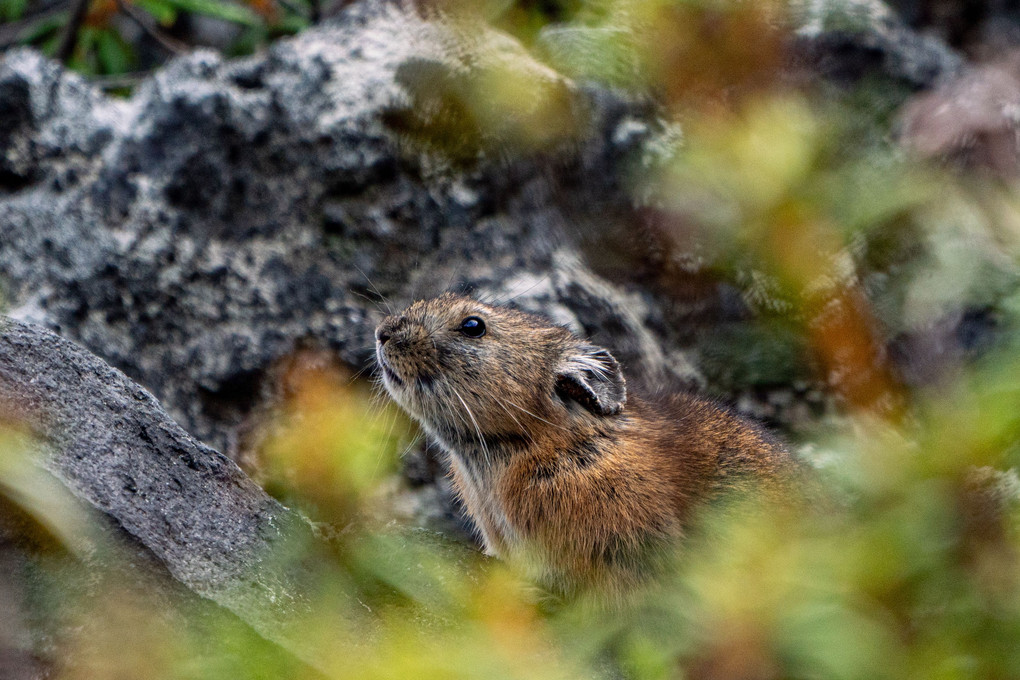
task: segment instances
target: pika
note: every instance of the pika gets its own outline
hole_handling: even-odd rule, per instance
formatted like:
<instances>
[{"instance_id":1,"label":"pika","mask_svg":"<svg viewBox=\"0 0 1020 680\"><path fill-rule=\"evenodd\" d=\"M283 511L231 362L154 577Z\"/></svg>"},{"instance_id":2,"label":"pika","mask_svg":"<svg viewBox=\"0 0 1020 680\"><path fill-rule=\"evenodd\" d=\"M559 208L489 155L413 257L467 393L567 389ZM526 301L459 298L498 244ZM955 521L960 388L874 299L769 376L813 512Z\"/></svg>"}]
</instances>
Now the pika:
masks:
<instances>
[{"instance_id":1,"label":"pika","mask_svg":"<svg viewBox=\"0 0 1020 680\"><path fill-rule=\"evenodd\" d=\"M629 393L620 365L611 353L536 315L490 305L451 293L415 303L398 315L387 317L376 329L376 354L385 388L399 406L415 418L448 455L454 484L489 553L528 565L537 578L556 591L575 592L591 588L621 590L645 580L649 556L683 536L696 508L728 489L783 486L795 476L796 463L783 445L759 426L710 401L683 392L656 399Z\"/></svg>"}]
</instances>

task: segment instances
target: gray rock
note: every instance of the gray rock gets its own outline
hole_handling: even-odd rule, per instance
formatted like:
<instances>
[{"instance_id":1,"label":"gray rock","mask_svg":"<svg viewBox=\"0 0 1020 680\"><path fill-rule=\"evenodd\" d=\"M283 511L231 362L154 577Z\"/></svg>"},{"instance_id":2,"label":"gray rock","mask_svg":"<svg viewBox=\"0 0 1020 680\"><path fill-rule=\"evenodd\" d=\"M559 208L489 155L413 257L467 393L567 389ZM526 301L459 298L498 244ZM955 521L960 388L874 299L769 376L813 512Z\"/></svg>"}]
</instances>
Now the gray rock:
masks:
<instances>
[{"instance_id":1,"label":"gray rock","mask_svg":"<svg viewBox=\"0 0 1020 680\"><path fill-rule=\"evenodd\" d=\"M269 497L230 460L195 440L170 419L151 395L114 368L74 344L40 328L4 318L0 327L0 399L5 417L26 427L38 440L39 462L89 508L99 510L141 543L178 580L194 592L230 610L270 640L277 641L314 665L317 653L306 646L294 628L299 616L311 606L301 587L302 571L293 546L314 543L309 526L299 517Z\"/></svg>"},{"instance_id":2,"label":"gray rock","mask_svg":"<svg viewBox=\"0 0 1020 680\"><path fill-rule=\"evenodd\" d=\"M229 453L236 451L235 431L258 399L265 371L302 341L325 345L358 370L371 358L372 330L383 314L380 296L394 306L449 288L491 290L512 276L559 277L561 260L578 261L569 233L597 222L605 205L623 201L623 192L606 190L615 181L614 152L613 131L627 106L571 88L583 109L597 112L587 141L550 161L483 162L468 170L435 173L422 158L406 153L403 137L383 124L385 115L412 106L396 76L409 59L449 62L440 28L390 7L354 7L334 23L277 43L263 55L232 62L202 51L177 60L146 81L128 101L104 98L80 79L28 50L13 50L0 61L0 88L4 109L0 140L0 270L12 317L39 322L86 346L153 391L189 432ZM623 332L640 327L642 306L603 281L597 304L575 305L576 323L586 329L603 328L603 319L627 319L602 339L618 349L634 373L692 375L687 362L667 359L646 332L636 344ZM571 286L557 285L548 304L570 305Z\"/></svg>"},{"instance_id":3,"label":"gray rock","mask_svg":"<svg viewBox=\"0 0 1020 680\"><path fill-rule=\"evenodd\" d=\"M867 75L875 76L915 89L929 87L957 73L964 65L962 57L938 38L911 30L882 0L796 0L791 3L796 29L798 53L814 72L837 82L856 82Z\"/></svg>"}]
</instances>

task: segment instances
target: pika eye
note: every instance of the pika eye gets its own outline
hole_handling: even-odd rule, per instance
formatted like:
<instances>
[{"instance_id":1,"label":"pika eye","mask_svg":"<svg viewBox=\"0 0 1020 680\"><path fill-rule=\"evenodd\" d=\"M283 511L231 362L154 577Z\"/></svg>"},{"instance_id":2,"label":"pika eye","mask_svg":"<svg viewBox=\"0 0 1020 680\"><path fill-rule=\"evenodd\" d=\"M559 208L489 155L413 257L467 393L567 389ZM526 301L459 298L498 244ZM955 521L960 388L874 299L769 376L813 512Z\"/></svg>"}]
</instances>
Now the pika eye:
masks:
<instances>
[{"instance_id":1,"label":"pika eye","mask_svg":"<svg viewBox=\"0 0 1020 680\"><path fill-rule=\"evenodd\" d=\"M471 316L464 319L461 323L459 330L468 337L473 338L478 338L483 336L487 330L484 321L480 318L475 316Z\"/></svg>"}]
</instances>

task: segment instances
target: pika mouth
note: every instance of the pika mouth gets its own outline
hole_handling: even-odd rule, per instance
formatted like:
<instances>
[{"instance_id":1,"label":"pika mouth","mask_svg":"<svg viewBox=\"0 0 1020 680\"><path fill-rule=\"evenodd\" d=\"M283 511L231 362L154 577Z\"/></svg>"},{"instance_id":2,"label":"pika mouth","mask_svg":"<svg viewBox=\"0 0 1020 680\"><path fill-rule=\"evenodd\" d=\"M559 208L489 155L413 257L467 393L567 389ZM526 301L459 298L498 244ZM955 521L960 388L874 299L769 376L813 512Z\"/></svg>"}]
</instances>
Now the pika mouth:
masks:
<instances>
[{"instance_id":1,"label":"pika mouth","mask_svg":"<svg viewBox=\"0 0 1020 680\"><path fill-rule=\"evenodd\" d=\"M397 386L403 386L404 382L388 365L380 354L377 358L379 364L382 369L385 378Z\"/></svg>"},{"instance_id":2,"label":"pika mouth","mask_svg":"<svg viewBox=\"0 0 1020 680\"><path fill-rule=\"evenodd\" d=\"M400 378L387 366L383 363L383 370L388 379L394 383L399 386L403 386L404 381Z\"/></svg>"}]
</instances>

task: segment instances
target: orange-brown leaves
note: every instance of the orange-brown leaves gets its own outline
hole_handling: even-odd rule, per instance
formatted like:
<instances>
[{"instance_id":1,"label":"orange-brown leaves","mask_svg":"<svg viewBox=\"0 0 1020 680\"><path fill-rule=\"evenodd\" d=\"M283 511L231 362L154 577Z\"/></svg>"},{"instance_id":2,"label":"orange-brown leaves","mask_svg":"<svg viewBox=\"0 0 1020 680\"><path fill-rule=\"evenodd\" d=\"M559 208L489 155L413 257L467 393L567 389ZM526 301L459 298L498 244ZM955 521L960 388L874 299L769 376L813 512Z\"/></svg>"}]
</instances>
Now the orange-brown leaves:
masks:
<instances>
[{"instance_id":1,"label":"orange-brown leaves","mask_svg":"<svg viewBox=\"0 0 1020 680\"><path fill-rule=\"evenodd\" d=\"M661 84L668 100L676 109L710 107L735 97L741 98L776 86L786 54L787 34L781 26L782 5L768 0L763 2L724 2L706 1L657 4L650 13L645 57L654 82Z\"/></svg>"},{"instance_id":2,"label":"orange-brown leaves","mask_svg":"<svg viewBox=\"0 0 1020 680\"><path fill-rule=\"evenodd\" d=\"M300 489L302 497L313 506L312 511L319 518L343 526L358 509L361 500L394 464L400 443L407 431L405 421L392 407L371 409L369 396L363 387L352 383L350 375L327 354L302 350L288 359L281 366L279 382L283 400L260 452L275 486L271 491L286 496L293 489Z\"/></svg>"}]
</instances>

